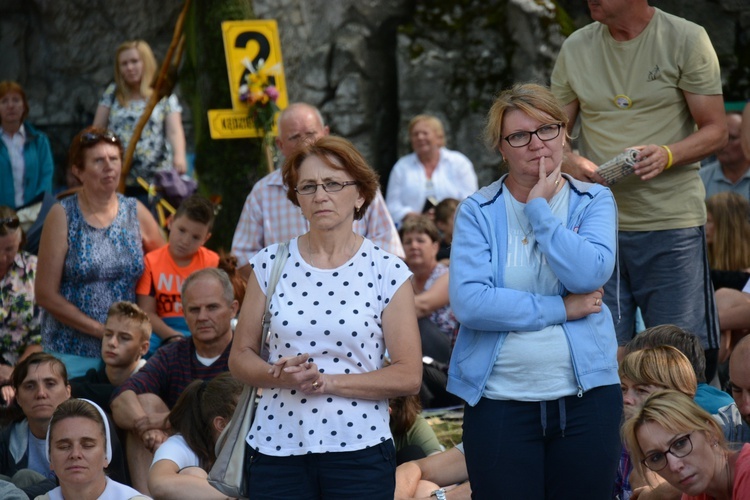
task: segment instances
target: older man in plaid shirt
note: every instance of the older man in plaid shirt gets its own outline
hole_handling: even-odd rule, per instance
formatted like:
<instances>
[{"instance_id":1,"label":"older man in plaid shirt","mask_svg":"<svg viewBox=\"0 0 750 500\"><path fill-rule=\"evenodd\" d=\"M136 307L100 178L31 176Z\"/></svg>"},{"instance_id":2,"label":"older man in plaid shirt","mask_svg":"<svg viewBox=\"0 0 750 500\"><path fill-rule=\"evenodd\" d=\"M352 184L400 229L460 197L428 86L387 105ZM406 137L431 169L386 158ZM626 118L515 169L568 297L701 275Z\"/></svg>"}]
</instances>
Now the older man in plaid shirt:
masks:
<instances>
[{"instance_id":1,"label":"older man in plaid shirt","mask_svg":"<svg viewBox=\"0 0 750 500\"><path fill-rule=\"evenodd\" d=\"M285 186L282 179L281 169L277 169L256 183L247 198L233 238L232 253L236 255L240 263L240 273L246 280L250 273L249 260L260 250L271 244L286 241L305 233L309 229L300 209L288 200ZM317 108L304 103L295 103L288 106L279 117L278 124L279 134L275 141L284 156L288 157L296 147L308 140L315 140L329 134L329 128L324 125L322 116ZM371 240L378 246L403 258L405 254L392 219L388 211L382 195L379 191L363 218L353 222L353 230Z\"/></svg>"}]
</instances>

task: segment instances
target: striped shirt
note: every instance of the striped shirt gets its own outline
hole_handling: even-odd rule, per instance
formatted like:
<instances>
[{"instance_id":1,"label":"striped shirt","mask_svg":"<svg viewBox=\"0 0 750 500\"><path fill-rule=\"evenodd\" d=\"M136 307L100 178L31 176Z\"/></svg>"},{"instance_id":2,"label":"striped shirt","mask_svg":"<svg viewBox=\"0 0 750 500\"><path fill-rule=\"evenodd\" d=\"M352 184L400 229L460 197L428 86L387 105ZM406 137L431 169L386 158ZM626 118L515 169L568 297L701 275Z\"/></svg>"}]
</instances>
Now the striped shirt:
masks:
<instances>
[{"instance_id":1,"label":"striped shirt","mask_svg":"<svg viewBox=\"0 0 750 500\"><path fill-rule=\"evenodd\" d=\"M306 233L309 228L300 208L292 203L287 197L287 191L282 179L281 170L277 169L256 183L247 198L233 237L232 252L238 259L241 267L248 264L251 258L262 249L270 245L287 241ZM361 220L353 222L353 231L371 240L376 246L403 259L404 253L399 236L381 193L379 190Z\"/></svg>"},{"instance_id":2,"label":"striped shirt","mask_svg":"<svg viewBox=\"0 0 750 500\"><path fill-rule=\"evenodd\" d=\"M194 379L210 380L222 373L228 371L228 358L232 343L228 345L216 361L209 366L203 365L197 358L192 336L183 341L174 342L160 348L136 374L132 376L116 389L112 396L113 400L124 391L131 390L138 394L151 393L160 397L171 410L183 391Z\"/></svg>"}]
</instances>

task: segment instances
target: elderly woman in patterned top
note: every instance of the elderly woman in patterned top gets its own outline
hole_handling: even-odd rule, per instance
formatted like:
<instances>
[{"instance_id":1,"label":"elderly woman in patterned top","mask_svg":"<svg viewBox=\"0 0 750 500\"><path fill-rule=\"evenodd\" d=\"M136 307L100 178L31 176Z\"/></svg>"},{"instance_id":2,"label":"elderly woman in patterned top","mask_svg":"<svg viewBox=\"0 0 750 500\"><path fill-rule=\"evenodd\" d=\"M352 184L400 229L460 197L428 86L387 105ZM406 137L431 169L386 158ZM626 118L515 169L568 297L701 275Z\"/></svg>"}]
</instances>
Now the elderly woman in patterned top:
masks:
<instances>
[{"instance_id":1,"label":"elderly woman in patterned top","mask_svg":"<svg viewBox=\"0 0 750 500\"><path fill-rule=\"evenodd\" d=\"M37 257L21 250L24 243L24 236L18 216L10 207L0 205L0 383L8 383L14 366L17 362L36 351L41 351L40 318L39 309L35 302L34 285L37 263Z\"/></svg>"},{"instance_id":2,"label":"elderly woman in patterned top","mask_svg":"<svg viewBox=\"0 0 750 500\"><path fill-rule=\"evenodd\" d=\"M117 193L122 164L122 146L120 140L109 131L94 127L88 127L75 136L68 158L72 172L82 183L81 190L52 207L45 221L41 238L36 285L36 299L44 311L42 322L42 340L45 351L53 354L64 362L71 378L84 375L88 369L99 367L101 341L104 331L107 312L112 303L124 300L135 302L135 285L143 271L143 254L164 244L158 225L146 207L136 200Z\"/></svg>"},{"instance_id":3,"label":"elderly woman in patterned top","mask_svg":"<svg viewBox=\"0 0 750 500\"><path fill-rule=\"evenodd\" d=\"M353 219L362 217L379 188L376 174L349 141L329 135L299 149L284 163L283 176L290 200L301 208L311 230L289 242L288 257L270 303L270 363L261 358L262 319L269 278L279 245L271 245L251 259L252 270L229 362L231 373L240 380L264 389L253 427L247 437L254 458L247 461L253 499L344 498L393 499L395 484L395 450L389 426L388 398L418 393L421 379L421 352L409 269L402 261L351 230ZM386 348L392 363L384 367Z\"/></svg>"}]
</instances>

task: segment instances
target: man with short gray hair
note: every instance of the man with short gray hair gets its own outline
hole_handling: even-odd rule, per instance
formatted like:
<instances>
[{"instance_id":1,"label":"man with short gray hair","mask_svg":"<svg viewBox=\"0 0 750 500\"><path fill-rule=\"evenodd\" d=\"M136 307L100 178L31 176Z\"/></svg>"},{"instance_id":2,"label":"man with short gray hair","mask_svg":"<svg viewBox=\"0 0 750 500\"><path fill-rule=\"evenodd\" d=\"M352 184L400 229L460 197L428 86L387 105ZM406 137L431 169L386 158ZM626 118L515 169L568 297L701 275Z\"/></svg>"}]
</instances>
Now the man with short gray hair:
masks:
<instances>
[{"instance_id":1,"label":"man with short gray hair","mask_svg":"<svg viewBox=\"0 0 750 500\"><path fill-rule=\"evenodd\" d=\"M192 336L181 341L162 346L137 373L125 382L115 391L111 404L114 420L118 427L127 431L127 454L133 487L148 495L147 481L148 471L154 451L168 438L166 417L187 385L195 379L210 380L221 373L228 371L228 358L233 336L231 322L240 307L234 297L231 281L224 271L216 268L205 268L191 274L184 282L182 288L182 300L185 317Z\"/></svg>"}]
</instances>

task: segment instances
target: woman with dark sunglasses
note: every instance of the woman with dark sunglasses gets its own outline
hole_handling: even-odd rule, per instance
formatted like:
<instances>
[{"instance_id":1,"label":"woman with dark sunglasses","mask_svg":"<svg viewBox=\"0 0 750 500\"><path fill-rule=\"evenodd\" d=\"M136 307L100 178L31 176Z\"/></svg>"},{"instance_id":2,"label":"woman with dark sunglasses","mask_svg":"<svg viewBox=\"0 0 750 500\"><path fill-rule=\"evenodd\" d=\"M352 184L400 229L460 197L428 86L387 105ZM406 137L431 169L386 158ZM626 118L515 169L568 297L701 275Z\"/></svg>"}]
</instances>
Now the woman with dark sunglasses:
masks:
<instances>
[{"instance_id":1,"label":"woman with dark sunglasses","mask_svg":"<svg viewBox=\"0 0 750 500\"><path fill-rule=\"evenodd\" d=\"M69 164L72 172L81 182L81 190L52 207L46 219L41 238L36 293L38 303L45 311L42 321L42 338L44 349L64 361L71 377L84 375L89 368L98 367L100 360L100 348L107 312L112 303L123 300L135 302L135 284L143 272L143 253L161 247L164 242L157 223L146 207L135 199L125 197L117 193L122 164L122 144L116 136L104 129L89 126L74 138L69 153Z\"/></svg>"},{"instance_id":2,"label":"woman with dark sunglasses","mask_svg":"<svg viewBox=\"0 0 750 500\"><path fill-rule=\"evenodd\" d=\"M740 450L732 450L727 447L722 430L706 411L701 408L689 397L677 391L667 390L654 393L647 398L641 408L623 425L622 434L635 466L642 474L648 469L655 472L682 492L682 500L732 499L737 500L750 498L750 444L744 444Z\"/></svg>"},{"instance_id":3,"label":"woman with dark sunglasses","mask_svg":"<svg viewBox=\"0 0 750 500\"><path fill-rule=\"evenodd\" d=\"M29 112L29 107L25 92L19 84L13 81L1 81L0 86L0 205L4 205L17 209L39 200L43 193L52 191L52 184L54 165L49 141L46 135L31 125L26 119Z\"/></svg>"},{"instance_id":4,"label":"woman with dark sunglasses","mask_svg":"<svg viewBox=\"0 0 750 500\"><path fill-rule=\"evenodd\" d=\"M40 312L35 300L34 287L38 257L20 250L24 242L24 235L16 212L8 206L0 206L0 384L8 383L15 364L35 351L41 351ZM10 395L3 390L3 399L8 400Z\"/></svg>"}]
</instances>

